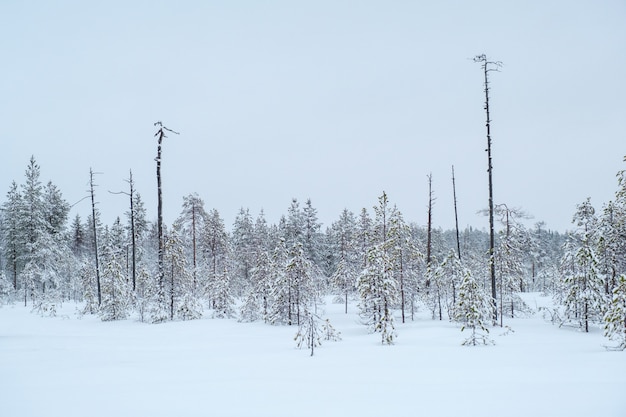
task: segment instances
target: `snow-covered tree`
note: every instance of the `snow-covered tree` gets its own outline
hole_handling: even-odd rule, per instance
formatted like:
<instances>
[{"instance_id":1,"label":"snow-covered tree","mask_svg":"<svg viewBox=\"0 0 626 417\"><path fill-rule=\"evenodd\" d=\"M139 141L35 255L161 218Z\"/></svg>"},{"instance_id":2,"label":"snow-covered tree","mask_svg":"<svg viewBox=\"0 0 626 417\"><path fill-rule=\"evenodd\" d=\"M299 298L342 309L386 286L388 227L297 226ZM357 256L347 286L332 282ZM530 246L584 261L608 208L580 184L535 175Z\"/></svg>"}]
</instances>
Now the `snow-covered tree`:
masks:
<instances>
[{"instance_id":1,"label":"snow-covered tree","mask_svg":"<svg viewBox=\"0 0 626 417\"><path fill-rule=\"evenodd\" d=\"M361 316L372 331L381 333L382 344L393 344L396 337L393 312L393 306L398 302L398 290L396 281L393 275L393 263L390 255L389 240L389 212L387 195L383 193L379 198L379 204L374 207L376 215L372 236L372 246L368 249L365 269L361 272L357 286L361 300L360 302Z\"/></svg>"},{"instance_id":2,"label":"snow-covered tree","mask_svg":"<svg viewBox=\"0 0 626 417\"><path fill-rule=\"evenodd\" d=\"M23 267L24 243L21 225L22 203L22 198L17 184L14 180L7 194L6 199L1 208L3 220L0 225L1 227L4 257L6 261L6 269L10 276L14 290L17 291L18 287L18 275Z\"/></svg>"},{"instance_id":3,"label":"snow-covered tree","mask_svg":"<svg viewBox=\"0 0 626 417\"><path fill-rule=\"evenodd\" d=\"M597 242L597 221L594 208L588 199L577 207L577 211L573 219L578 228L570 237L566 247L563 263L568 266L563 279L563 283L565 294L563 300L566 318L577 323L580 328L588 333L590 321L599 321L603 312L604 305L606 301L604 283L604 278L599 269L598 260L596 252Z\"/></svg>"},{"instance_id":4,"label":"snow-covered tree","mask_svg":"<svg viewBox=\"0 0 626 417\"><path fill-rule=\"evenodd\" d=\"M199 254L202 240L201 237L206 226L206 222L208 215L204 207L204 202L196 193L184 197L182 209L177 221L181 226L184 231L182 238L185 239L186 250L188 253L187 257L190 258L190 262L193 278L193 292L197 292L198 284Z\"/></svg>"},{"instance_id":5,"label":"snow-covered tree","mask_svg":"<svg viewBox=\"0 0 626 417\"><path fill-rule=\"evenodd\" d=\"M315 348L322 345L322 340L331 340L336 341L341 340L340 334L330 323L329 319L323 320L317 315L307 310L305 310L297 333L294 338L299 349L304 345L311 350L311 356L314 355Z\"/></svg>"},{"instance_id":6,"label":"snow-covered tree","mask_svg":"<svg viewBox=\"0 0 626 417\"><path fill-rule=\"evenodd\" d=\"M231 318L235 316L234 306L235 302L232 292L233 287L231 281L230 272L225 264L220 274L217 275L212 283L210 293L212 294L213 304L213 318Z\"/></svg>"},{"instance_id":7,"label":"snow-covered tree","mask_svg":"<svg viewBox=\"0 0 626 417\"><path fill-rule=\"evenodd\" d=\"M470 335L463 343L463 345L493 344L493 341L488 337L489 331L484 323L489 321L491 316L492 310L491 298L482 288L469 270L465 269L459 289L458 297L454 314L454 320L462 324L461 332L467 329L471 331Z\"/></svg>"},{"instance_id":8,"label":"snow-covered tree","mask_svg":"<svg viewBox=\"0 0 626 417\"><path fill-rule=\"evenodd\" d=\"M235 293L240 295L252 286L251 279L251 272L254 266L255 255L257 250L255 242L254 223L248 209L241 208L235 219L232 232L232 243L233 281Z\"/></svg>"},{"instance_id":9,"label":"snow-covered tree","mask_svg":"<svg viewBox=\"0 0 626 417\"><path fill-rule=\"evenodd\" d=\"M423 258L423 256L412 241L410 228L404 220L402 213L394 206L389 219L388 239L386 244L392 266L391 265L393 275L397 284L399 295L399 302L401 311L402 323L405 322L407 303L411 304L411 311L413 311L412 302L416 295L417 289L417 277L415 268L417 263Z\"/></svg>"},{"instance_id":10,"label":"snow-covered tree","mask_svg":"<svg viewBox=\"0 0 626 417\"><path fill-rule=\"evenodd\" d=\"M612 298L608 307L607 311L604 316L604 333L606 337L619 343L613 349L623 350L626 349L626 275L623 274L618 277L616 286L612 291Z\"/></svg>"},{"instance_id":11,"label":"snow-covered tree","mask_svg":"<svg viewBox=\"0 0 626 417\"><path fill-rule=\"evenodd\" d=\"M128 318L132 304L131 291L124 267L120 261L120 256L113 247L107 246L102 256L103 264L101 282L102 300L99 311L99 315L103 321L122 320Z\"/></svg>"},{"instance_id":12,"label":"snow-covered tree","mask_svg":"<svg viewBox=\"0 0 626 417\"><path fill-rule=\"evenodd\" d=\"M272 282L273 272L275 268L272 261L272 256L264 250L257 253L254 266L251 271L251 285L245 298L240 310L240 320L246 322L250 322L262 319L267 323L270 318L270 310L273 284Z\"/></svg>"},{"instance_id":13,"label":"snow-covered tree","mask_svg":"<svg viewBox=\"0 0 626 417\"><path fill-rule=\"evenodd\" d=\"M524 292L526 287L525 267L524 262L529 252L533 252L530 239L527 231L520 219L529 217L519 209L512 209L503 204L495 207L495 212L504 228L498 233L499 237L496 249L495 260L498 279L497 285L499 292L499 307L500 325L503 326L503 316L508 313L510 317L515 317L515 309L525 309L525 305L517 292Z\"/></svg>"},{"instance_id":14,"label":"snow-covered tree","mask_svg":"<svg viewBox=\"0 0 626 417\"><path fill-rule=\"evenodd\" d=\"M202 238L202 247L204 258L204 266L203 268L207 275L207 280L204 286L208 298L211 302L214 295L210 291L213 287L213 283L218 279L218 275L222 274L227 265L229 250L229 244L228 237L223 220L216 209L212 209L209 213L206 220Z\"/></svg>"},{"instance_id":15,"label":"snow-covered tree","mask_svg":"<svg viewBox=\"0 0 626 417\"><path fill-rule=\"evenodd\" d=\"M356 288L357 272L359 264L356 243L356 220L354 214L345 208L342 212L338 221L333 223L328 233L330 237L331 247L337 259L336 265L331 276L331 284L337 292L343 295L343 298L346 315L348 311L348 297L354 293Z\"/></svg>"}]
</instances>

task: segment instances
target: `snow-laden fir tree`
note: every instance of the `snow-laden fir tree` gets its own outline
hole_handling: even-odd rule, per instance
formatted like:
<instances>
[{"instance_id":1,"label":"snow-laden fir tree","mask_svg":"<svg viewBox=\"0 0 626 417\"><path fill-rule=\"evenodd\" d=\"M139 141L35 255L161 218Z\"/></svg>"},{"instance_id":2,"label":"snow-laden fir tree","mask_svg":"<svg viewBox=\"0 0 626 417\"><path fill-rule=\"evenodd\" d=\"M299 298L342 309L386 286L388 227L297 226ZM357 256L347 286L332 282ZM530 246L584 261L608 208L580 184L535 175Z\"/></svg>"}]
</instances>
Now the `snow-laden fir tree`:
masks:
<instances>
[{"instance_id":1,"label":"snow-laden fir tree","mask_svg":"<svg viewBox=\"0 0 626 417\"><path fill-rule=\"evenodd\" d=\"M465 269L459 289L457 301L454 313L454 320L462 324L461 331L469 330L471 333L467 339L463 342L463 345L493 344L493 342L489 337L489 331L485 325L490 319L492 312L492 302L490 296L486 293L473 276L469 269Z\"/></svg>"},{"instance_id":2,"label":"snow-laden fir tree","mask_svg":"<svg viewBox=\"0 0 626 417\"><path fill-rule=\"evenodd\" d=\"M464 276L465 270L455 251L452 248L448 254L439 265L432 264L435 268L430 275L431 277L431 286L427 300L428 304L431 309L433 318L443 319L443 310L446 310L449 318L454 318L458 291Z\"/></svg>"},{"instance_id":3,"label":"snow-laden fir tree","mask_svg":"<svg viewBox=\"0 0 626 417\"><path fill-rule=\"evenodd\" d=\"M604 316L604 335L610 339L617 342L617 346L613 347L613 349L622 350L626 349L626 275L622 274L617 279L617 283L612 292L612 297L609 305L607 311Z\"/></svg>"},{"instance_id":4,"label":"snow-laden fir tree","mask_svg":"<svg viewBox=\"0 0 626 417\"><path fill-rule=\"evenodd\" d=\"M24 243L20 219L22 212L22 198L17 183L13 181L4 201L0 209L2 213L3 220L0 224L2 246L5 262L5 267L7 274L12 282L14 291L18 291L18 275L23 267L24 261Z\"/></svg>"},{"instance_id":5,"label":"snow-laden fir tree","mask_svg":"<svg viewBox=\"0 0 626 417\"><path fill-rule=\"evenodd\" d=\"M91 260L83 259L78 268L79 279L81 284L82 294L82 299L84 303L83 307L79 312L80 315L89 314L95 314L98 312L99 308L96 290L96 272Z\"/></svg>"},{"instance_id":6,"label":"snow-laden fir tree","mask_svg":"<svg viewBox=\"0 0 626 417\"><path fill-rule=\"evenodd\" d=\"M219 213L216 209L212 209L208 214L205 224L201 242L203 255L203 272L207 277L204 284L205 294L212 308L213 301L213 294L209 291L213 288L214 282L218 279L218 275L222 274L227 264L229 252L229 246L228 235L225 228L224 222Z\"/></svg>"},{"instance_id":7,"label":"snow-laden fir tree","mask_svg":"<svg viewBox=\"0 0 626 417\"><path fill-rule=\"evenodd\" d=\"M195 287L195 281L192 269L190 270L184 251L184 245L183 234L185 230L182 223L176 221L167 235L165 239L165 252L164 261L166 281L168 282L167 289L169 293L170 317L172 321L175 317L185 320L199 319L202 315L202 305Z\"/></svg>"},{"instance_id":8,"label":"snow-laden fir tree","mask_svg":"<svg viewBox=\"0 0 626 417\"><path fill-rule=\"evenodd\" d=\"M103 264L101 282L102 300L99 311L99 315L103 321L123 320L129 316L132 304L131 288L119 255L112 246L106 245L102 258Z\"/></svg>"},{"instance_id":9,"label":"snow-laden fir tree","mask_svg":"<svg viewBox=\"0 0 626 417\"><path fill-rule=\"evenodd\" d=\"M416 264L422 260L423 256L411 239L411 231L409 226L404 220L402 213L394 206L389 219L389 226L387 243L388 251L392 265L392 272L397 283L402 321L405 324L407 304L409 304L413 313L413 303L417 290L417 285Z\"/></svg>"},{"instance_id":10,"label":"snow-laden fir tree","mask_svg":"<svg viewBox=\"0 0 626 417\"><path fill-rule=\"evenodd\" d=\"M576 231L569 236L563 261L567 268L563 278L563 283L565 294L563 300L566 319L575 323L585 332L589 332L589 322L600 321L606 301L604 283L604 277L600 272L596 253L597 241L597 221L594 208L588 199L578 206L573 221L578 227Z\"/></svg>"},{"instance_id":11,"label":"snow-laden fir tree","mask_svg":"<svg viewBox=\"0 0 626 417\"><path fill-rule=\"evenodd\" d=\"M262 320L267 323L270 319L270 310L269 308L272 304L271 298L273 285L272 281L273 271L275 267L272 262L272 257L265 249L256 254L254 266L251 271L251 285L240 309L240 321L247 322Z\"/></svg>"},{"instance_id":12,"label":"snow-laden fir tree","mask_svg":"<svg viewBox=\"0 0 626 417\"><path fill-rule=\"evenodd\" d=\"M360 313L362 318L371 331L381 333L381 340L383 344L393 344L396 337L393 312L393 308L398 300L398 293L397 284L393 275L393 266L390 254L388 230L389 212L387 195L384 193L379 199L379 205L374 207L376 215L372 236L373 236L372 244L367 253L367 265L360 275L357 285L360 297Z\"/></svg>"},{"instance_id":13,"label":"snow-laden fir tree","mask_svg":"<svg viewBox=\"0 0 626 417\"><path fill-rule=\"evenodd\" d=\"M208 215L204 207L204 201L199 197L197 192L184 197L183 202L182 210L176 222L181 225L182 231L181 236L185 242L187 262L191 265L191 269L193 278L192 283L192 292L196 295L199 291L199 253L204 248L199 244L202 242L201 235L206 226L206 222Z\"/></svg>"},{"instance_id":14,"label":"snow-laden fir tree","mask_svg":"<svg viewBox=\"0 0 626 417\"><path fill-rule=\"evenodd\" d=\"M498 233L499 239L496 246L495 259L498 279L497 286L499 290L499 310L500 326L503 326L503 315L508 314L511 318L515 317L516 309L527 311L527 307L517 292L524 292L526 287L524 261L528 253L534 251L530 245L531 240L526 229L519 219L529 217L519 209L509 209L506 205L502 204L496 207L495 212L500 218L504 228Z\"/></svg>"},{"instance_id":15,"label":"snow-laden fir tree","mask_svg":"<svg viewBox=\"0 0 626 417\"><path fill-rule=\"evenodd\" d=\"M346 315L348 311L348 300L350 295L354 294L356 287L358 260L358 255L356 245L356 220L354 214L345 208L342 212L338 221L334 222L328 232L330 245L329 246L334 258L334 270L331 275L330 280L333 290L337 292L344 303L344 308Z\"/></svg>"},{"instance_id":16,"label":"snow-laden fir tree","mask_svg":"<svg viewBox=\"0 0 626 417\"><path fill-rule=\"evenodd\" d=\"M247 293L251 286L251 272L254 267L255 257L257 250L255 243L254 226L253 220L248 209L241 208L234 221L231 240L232 248L232 269L231 267L233 290L234 294L240 296L245 293Z\"/></svg>"},{"instance_id":17,"label":"snow-laden fir tree","mask_svg":"<svg viewBox=\"0 0 626 417\"><path fill-rule=\"evenodd\" d=\"M235 300L231 293L233 287L231 281L230 273L226 265L224 265L222 272L215 277L211 284L211 289L208 291L212 294L213 304L213 318L231 318L235 316L235 312L234 308Z\"/></svg>"}]
</instances>

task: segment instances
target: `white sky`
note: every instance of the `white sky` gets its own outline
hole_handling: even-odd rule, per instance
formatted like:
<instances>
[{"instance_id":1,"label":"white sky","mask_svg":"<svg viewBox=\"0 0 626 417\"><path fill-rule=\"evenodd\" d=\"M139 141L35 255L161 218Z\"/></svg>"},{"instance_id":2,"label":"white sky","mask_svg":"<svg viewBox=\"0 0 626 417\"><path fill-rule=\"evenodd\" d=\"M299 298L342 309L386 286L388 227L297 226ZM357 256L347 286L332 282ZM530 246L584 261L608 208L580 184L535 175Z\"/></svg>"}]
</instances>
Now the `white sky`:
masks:
<instances>
[{"instance_id":1,"label":"white sky","mask_svg":"<svg viewBox=\"0 0 626 417\"><path fill-rule=\"evenodd\" d=\"M32 1L4 0L0 5L0 123L0 202L4 200L12 179L22 184L28 160L33 153L41 167L43 181L53 180L71 204L86 195L89 167L104 174L97 176L100 207L107 224L127 209L127 198L106 193L125 189L130 168L153 220L156 216L155 140L153 123L158 120L182 134L166 139L163 151L165 215L168 224L179 214L183 196L198 191L208 208L218 208L229 227L240 207L247 207L255 217L262 207L269 222L276 222L295 196L303 203L310 197L325 227L336 220L344 207L358 213L363 206L371 209L384 189L410 222L426 223L427 175L432 172L435 201L434 225L453 228L451 165L455 166L461 226L487 227L487 219L475 213L488 205L482 71L470 58L482 53L505 64L500 73L491 73L491 98L495 202L522 208L554 230L568 229L575 206L589 195L597 208L613 197L626 149L626 4L623 0L589 1L336 1ZM86 200L72 210L86 216L90 209Z\"/></svg>"}]
</instances>

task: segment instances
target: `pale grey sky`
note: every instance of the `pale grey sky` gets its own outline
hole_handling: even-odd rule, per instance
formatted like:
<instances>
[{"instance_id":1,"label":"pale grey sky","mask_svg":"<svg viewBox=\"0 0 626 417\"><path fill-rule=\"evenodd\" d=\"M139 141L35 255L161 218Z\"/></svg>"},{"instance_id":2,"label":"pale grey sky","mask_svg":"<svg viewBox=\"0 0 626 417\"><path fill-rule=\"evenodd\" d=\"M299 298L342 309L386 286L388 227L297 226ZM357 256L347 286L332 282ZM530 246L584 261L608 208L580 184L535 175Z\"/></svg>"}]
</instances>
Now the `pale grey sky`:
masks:
<instances>
[{"instance_id":1,"label":"pale grey sky","mask_svg":"<svg viewBox=\"0 0 626 417\"><path fill-rule=\"evenodd\" d=\"M269 222L276 222L294 196L303 202L310 197L325 227L336 220L344 207L358 213L363 206L371 209L384 189L410 222L426 223L427 175L432 172L435 197L434 225L451 229L454 223L450 166L455 165L460 226L487 227L487 219L475 213L487 206L483 73L470 58L483 53L505 65L491 76L491 97L495 202L520 207L555 230L568 229L575 205L590 196L597 209L614 196L617 171L626 167L622 159L626 152L626 4L623 0L583 1L270 1L3 1L0 5L0 110L2 149L0 156L0 203L14 180L21 184L31 154L42 167L42 181L53 180L71 204L85 196L90 168L103 173L97 177L100 207L107 224L126 210L126 199L106 192L126 189L125 179L131 167L152 219L156 217L155 120L182 133L165 140L163 152L165 215L168 224L179 214L183 196L197 191L208 208L218 208L229 228L240 207L247 207L255 217L262 207ZM89 204L82 202L71 212L87 216Z\"/></svg>"}]
</instances>

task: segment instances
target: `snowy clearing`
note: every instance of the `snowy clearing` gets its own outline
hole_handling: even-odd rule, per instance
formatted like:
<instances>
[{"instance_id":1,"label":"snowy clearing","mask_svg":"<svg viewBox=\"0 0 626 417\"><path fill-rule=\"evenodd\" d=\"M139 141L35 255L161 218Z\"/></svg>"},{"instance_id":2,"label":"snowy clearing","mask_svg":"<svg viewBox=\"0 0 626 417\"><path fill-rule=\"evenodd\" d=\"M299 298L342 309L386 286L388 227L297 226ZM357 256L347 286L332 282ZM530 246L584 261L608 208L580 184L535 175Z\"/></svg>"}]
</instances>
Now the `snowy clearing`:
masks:
<instances>
[{"instance_id":1,"label":"snowy clearing","mask_svg":"<svg viewBox=\"0 0 626 417\"><path fill-rule=\"evenodd\" d=\"M365 326L359 324L354 305L346 316L341 305L328 303L324 308L334 327L341 332L342 342L325 342L310 358L308 349L295 349L296 326L271 326L260 323L243 324L232 320L206 319L150 325L134 321L102 322L96 317L76 318L74 305L67 304L58 318L43 318L30 313L30 307L10 306L0 307L0 415L29 417L168 416L347 416L418 415L513 416L623 417L626 413L626 353L607 351L603 346L609 344L597 327L589 334L548 324L540 315L507 321L514 331L506 336L501 328L490 329L496 346L461 347L465 336L454 323L434 321L423 311L415 322L397 323L398 338L395 346L381 346L379 334L368 334Z\"/></svg>"}]
</instances>

